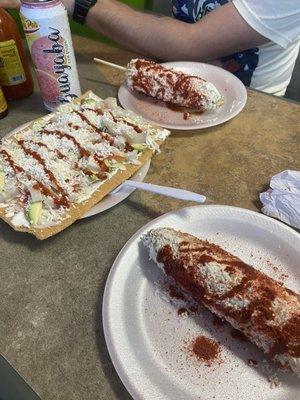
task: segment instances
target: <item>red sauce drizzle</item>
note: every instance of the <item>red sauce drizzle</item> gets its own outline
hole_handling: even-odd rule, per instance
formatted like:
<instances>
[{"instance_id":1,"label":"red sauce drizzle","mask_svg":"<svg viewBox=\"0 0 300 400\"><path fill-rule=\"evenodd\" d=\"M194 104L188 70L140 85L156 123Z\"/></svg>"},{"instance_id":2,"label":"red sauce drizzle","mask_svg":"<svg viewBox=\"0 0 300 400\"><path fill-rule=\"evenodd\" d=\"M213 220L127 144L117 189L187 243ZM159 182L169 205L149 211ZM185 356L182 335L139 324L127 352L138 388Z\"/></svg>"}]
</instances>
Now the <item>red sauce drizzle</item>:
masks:
<instances>
[{"instance_id":1,"label":"red sauce drizzle","mask_svg":"<svg viewBox=\"0 0 300 400\"><path fill-rule=\"evenodd\" d=\"M128 151L133 151L134 148L127 142L125 144L125 151L130 152Z\"/></svg>"},{"instance_id":2,"label":"red sauce drizzle","mask_svg":"<svg viewBox=\"0 0 300 400\"><path fill-rule=\"evenodd\" d=\"M76 111L75 112L81 119L81 120L85 122L94 129L96 133L100 135L103 139L107 141L112 145L114 142L114 138L110 135L107 133L102 131L98 128L92 123L89 120L82 112Z\"/></svg>"},{"instance_id":3,"label":"red sauce drizzle","mask_svg":"<svg viewBox=\"0 0 300 400\"><path fill-rule=\"evenodd\" d=\"M68 125L69 127L75 129L73 130L78 130L81 128L79 126L72 123L68 123Z\"/></svg>"},{"instance_id":4,"label":"red sauce drizzle","mask_svg":"<svg viewBox=\"0 0 300 400\"><path fill-rule=\"evenodd\" d=\"M87 117L82 113L78 111L75 111L76 114L80 116L80 118L95 130L103 139L107 141L112 145L114 144L114 137L107 133L102 131L89 121ZM124 120L121 120L131 126L133 126L138 133L141 133L142 131L138 126L130 123ZM133 147L127 142L125 142L125 151L132 151ZM111 112L110 113L111 115L114 121L114 122L118 122L115 118ZM100 109L99 109L95 110L91 110L100 113L100 110L103 115L103 113Z\"/></svg>"},{"instance_id":5,"label":"red sauce drizzle","mask_svg":"<svg viewBox=\"0 0 300 400\"><path fill-rule=\"evenodd\" d=\"M14 171L16 174L21 172L25 172L23 168L19 166L15 163L10 155L6 152L7 151L3 149L1 150L0 151L0 155L1 153L4 159L10 166Z\"/></svg>"},{"instance_id":6,"label":"red sauce drizzle","mask_svg":"<svg viewBox=\"0 0 300 400\"><path fill-rule=\"evenodd\" d=\"M98 165L99 167L101 172L108 172L109 170L109 169L103 160L104 159L102 159L96 154L94 154L94 159Z\"/></svg>"},{"instance_id":7,"label":"red sauce drizzle","mask_svg":"<svg viewBox=\"0 0 300 400\"><path fill-rule=\"evenodd\" d=\"M101 131L101 129L97 128L83 113L79 111L75 111L75 112L81 119L81 120L85 122L95 130L101 137L112 145L114 142L114 138L109 134L105 132ZM95 111L100 112L100 110L92 110ZM102 112L101 116L103 114Z\"/></svg>"},{"instance_id":8,"label":"red sauce drizzle","mask_svg":"<svg viewBox=\"0 0 300 400\"><path fill-rule=\"evenodd\" d=\"M94 172L90 170L86 169L82 169L82 171L85 175L92 176L96 176L99 180L103 180L107 178L107 175L105 173L99 172Z\"/></svg>"},{"instance_id":9,"label":"red sauce drizzle","mask_svg":"<svg viewBox=\"0 0 300 400\"><path fill-rule=\"evenodd\" d=\"M25 154L29 155L37 161L43 168L45 172L49 177L50 181L55 185L57 190L61 193L61 197L59 200L60 205L66 206L67 207L69 206L69 202L67 194L64 189L60 186L56 178L53 173L53 172L48 169L44 160L38 153L26 147L25 142L24 140L19 140L18 143L22 148Z\"/></svg>"},{"instance_id":10,"label":"red sauce drizzle","mask_svg":"<svg viewBox=\"0 0 300 400\"><path fill-rule=\"evenodd\" d=\"M134 130L138 133L142 133L143 131L139 126L128 121L124 119L119 119L119 120L115 118L115 116L111 113L113 112L109 111L110 115L111 115L114 122L116 123L121 122L129 126L133 127Z\"/></svg>"},{"instance_id":11,"label":"red sauce drizzle","mask_svg":"<svg viewBox=\"0 0 300 400\"><path fill-rule=\"evenodd\" d=\"M62 154L58 149L52 150L44 143L39 141L37 142L36 142L32 140L28 140L27 142L31 142L30 143L38 145L38 146L46 148L49 152L54 151L59 159L66 159L67 157Z\"/></svg>"},{"instance_id":12,"label":"red sauce drizzle","mask_svg":"<svg viewBox=\"0 0 300 400\"><path fill-rule=\"evenodd\" d=\"M34 189L38 190L44 195L52 198L54 203L56 207L60 207L60 206L64 207L68 207L69 203L66 202L64 197L59 197L54 194L52 190L51 190L41 182L37 181L33 186Z\"/></svg>"},{"instance_id":13,"label":"red sauce drizzle","mask_svg":"<svg viewBox=\"0 0 300 400\"><path fill-rule=\"evenodd\" d=\"M138 125L134 124L123 119L122 118L122 122L128 125L129 126L133 127L134 130L138 133L142 133L143 131Z\"/></svg>"},{"instance_id":14,"label":"red sauce drizzle","mask_svg":"<svg viewBox=\"0 0 300 400\"><path fill-rule=\"evenodd\" d=\"M59 131L53 131L43 130L43 133L48 134L52 134L57 136L61 138L65 138L64 137L73 142L74 144L78 149L81 157L88 157L90 156L90 152L83 147L73 136L63 132Z\"/></svg>"},{"instance_id":15,"label":"red sauce drizzle","mask_svg":"<svg viewBox=\"0 0 300 400\"><path fill-rule=\"evenodd\" d=\"M101 116L104 114L103 110L99 109L101 108L97 109L86 108L83 110L88 110L94 112L98 115L102 115Z\"/></svg>"},{"instance_id":16,"label":"red sauce drizzle","mask_svg":"<svg viewBox=\"0 0 300 400\"><path fill-rule=\"evenodd\" d=\"M102 173L102 172L106 172L109 170L108 168L102 160L95 154L94 156L93 156L95 160L100 167L101 172L100 173L91 171L92 170L84 169L80 168L79 164L77 162L74 167L78 170L82 171L85 175L91 176L95 175L98 179L103 180L107 178L107 175ZM50 131L44 130L43 133L49 134L53 134L62 138L62 137L66 137L66 138L71 140L77 147L79 151L81 157L85 156L89 156L91 153L80 145L73 136L64 133L59 131ZM67 157L62 154L60 155L64 158L67 159ZM70 127L70 122L69 125Z\"/></svg>"}]
</instances>

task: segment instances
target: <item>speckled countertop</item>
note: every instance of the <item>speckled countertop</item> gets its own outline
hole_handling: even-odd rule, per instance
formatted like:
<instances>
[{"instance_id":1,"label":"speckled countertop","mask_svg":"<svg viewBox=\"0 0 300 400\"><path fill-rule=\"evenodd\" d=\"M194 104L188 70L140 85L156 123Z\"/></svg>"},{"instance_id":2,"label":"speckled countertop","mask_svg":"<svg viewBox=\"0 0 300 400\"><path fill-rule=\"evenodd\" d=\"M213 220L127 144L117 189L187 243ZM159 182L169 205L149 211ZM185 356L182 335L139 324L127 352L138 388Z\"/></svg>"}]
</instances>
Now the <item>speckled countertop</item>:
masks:
<instances>
[{"instance_id":1,"label":"speckled countertop","mask_svg":"<svg viewBox=\"0 0 300 400\"><path fill-rule=\"evenodd\" d=\"M131 236L148 221L168 211L177 209L188 203L137 191L122 203L99 215L78 222L60 234L41 243L29 235L14 232L9 226L0 221L0 289L1 293L0 312L0 351L44 400L55 399L120 399L125 400L130 398L115 372L106 349L101 322L101 302L107 274L120 249ZM267 186L271 176L285 169L300 169L300 105L252 91L248 91L248 102L242 113L233 120L216 127L199 131L173 133L164 146L161 153L153 159L146 181L179 187L205 194L211 203L224 204L259 210L258 193ZM98 67L91 61L94 56L124 65L132 57L131 53L75 36L74 41L83 91L90 89L102 97L115 96L122 77L118 71L113 71L108 67ZM1 136L16 127L45 113L37 90L30 98L12 104L9 116L0 122Z\"/></svg>"}]
</instances>

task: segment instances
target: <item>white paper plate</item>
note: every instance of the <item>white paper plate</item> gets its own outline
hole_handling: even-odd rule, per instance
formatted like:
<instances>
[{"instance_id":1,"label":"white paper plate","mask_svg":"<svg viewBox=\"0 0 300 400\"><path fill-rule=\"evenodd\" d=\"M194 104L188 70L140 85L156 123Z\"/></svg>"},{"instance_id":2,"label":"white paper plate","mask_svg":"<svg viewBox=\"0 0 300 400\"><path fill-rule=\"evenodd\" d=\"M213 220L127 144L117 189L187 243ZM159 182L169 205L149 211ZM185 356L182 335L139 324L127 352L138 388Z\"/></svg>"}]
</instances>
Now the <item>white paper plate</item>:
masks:
<instances>
[{"instance_id":1,"label":"white paper plate","mask_svg":"<svg viewBox=\"0 0 300 400\"><path fill-rule=\"evenodd\" d=\"M98 214L107 210L118 204L127 198L127 197L136 190L133 188L127 187L123 187L116 193L111 193L106 196L97 204L93 207L83 216L79 219L82 219ZM130 179L135 181L142 182L147 174L152 160L148 160ZM28 122L9 132L5 137L9 137L28 126L31 122Z\"/></svg>"},{"instance_id":2,"label":"white paper plate","mask_svg":"<svg viewBox=\"0 0 300 400\"><path fill-rule=\"evenodd\" d=\"M183 112L174 111L166 106L164 102L152 98L137 92L134 93L130 92L125 83L119 88L118 97L121 104L125 109L129 109L142 116L151 122L166 128L173 129L188 130L205 128L217 125L229 120L237 115L245 106L247 99L247 92L245 87L241 81L228 71L213 65L194 62L169 62L162 65L173 68L195 76L199 76L213 83L224 97L224 105L215 111L207 111L200 115L194 115L186 120L183 118L184 114Z\"/></svg>"},{"instance_id":3,"label":"white paper plate","mask_svg":"<svg viewBox=\"0 0 300 400\"><path fill-rule=\"evenodd\" d=\"M299 290L300 235L285 225L264 215L243 209L226 206L195 206L166 214L149 223L137 232L127 243L121 251L113 265L106 284L103 303L103 323L106 342L113 364L129 393L137 400L226 400L297 400L300 388L299 381L292 373L278 372L281 387L270 388L266 373L260 368L253 368L247 364L247 360L254 359L260 363L265 358L260 350L248 342L241 342L231 337L229 326L215 327L212 322L212 313L204 311L198 316L178 317L178 308L167 301L157 283L164 275L149 258L147 251L140 242L140 237L151 228L166 226L185 231L220 245L237 256L273 277L278 278L273 266L277 266L281 272L285 271L289 276L285 283L290 289ZM184 350L184 341L193 339L200 334L205 334L221 342L221 356L224 362L219 365L208 367L201 364Z\"/></svg>"}]
</instances>

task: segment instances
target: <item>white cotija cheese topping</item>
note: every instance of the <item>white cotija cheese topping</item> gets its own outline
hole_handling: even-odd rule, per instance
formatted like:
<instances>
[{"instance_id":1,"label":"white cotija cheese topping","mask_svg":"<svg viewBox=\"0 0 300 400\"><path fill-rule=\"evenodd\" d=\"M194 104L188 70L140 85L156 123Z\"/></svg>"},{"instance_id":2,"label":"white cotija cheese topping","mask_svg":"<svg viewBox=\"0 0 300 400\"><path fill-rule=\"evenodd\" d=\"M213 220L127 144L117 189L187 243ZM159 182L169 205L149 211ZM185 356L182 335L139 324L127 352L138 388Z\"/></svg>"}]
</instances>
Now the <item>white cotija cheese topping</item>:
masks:
<instances>
[{"instance_id":1,"label":"white cotija cheese topping","mask_svg":"<svg viewBox=\"0 0 300 400\"><path fill-rule=\"evenodd\" d=\"M211 294L220 296L227 292L237 285L241 282L243 275L229 274L222 265L216 262L210 262L199 266L199 271L205 279L205 284L207 288L211 293Z\"/></svg>"},{"instance_id":2,"label":"white cotija cheese topping","mask_svg":"<svg viewBox=\"0 0 300 400\"><path fill-rule=\"evenodd\" d=\"M268 321L268 325L283 325L290 317L289 306L287 302L282 299L276 298L275 299L271 305L271 310L274 314L274 319L270 321Z\"/></svg>"},{"instance_id":3,"label":"white cotija cheese topping","mask_svg":"<svg viewBox=\"0 0 300 400\"><path fill-rule=\"evenodd\" d=\"M157 141L163 140L169 135L168 131L151 127L148 123L133 113L125 111L118 107L114 99L102 100L91 93L79 104L73 103L59 107L57 111L34 123L28 128L11 137L4 140L0 146L0 208L5 208L5 214L15 226L29 227L33 222L31 218L38 218L37 227L45 227L55 225L65 218L72 205L85 201L105 182L119 171L125 169L127 164L140 164L139 157L144 150L157 148ZM29 217L32 213L33 203L40 203L42 207L38 216ZM136 151L133 146L137 144L143 144Z\"/></svg>"},{"instance_id":4,"label":"white cotija cheese topping","mask_svg":"<svg viewBox=\"0 0 300 400\"><path fill-rule=\"evenodd\" d=\"M235 310L240 310L247 307L249 304L250 302L247 298L243 299L235 297L233 297L222 301L221 303L225 305L228 308L237 309Z\"/></svg>"},{"instance_id":5,"label":"white cotija cheese topping","mask_svg":"<svg viewBox=\"0 0 300 400\"><path fill-rule=\"evenodd\" d=\"M149 256L153 261L157 262L157 253L166 245L170 246L174 255L178 252L179 246L180 241L177 235L174 235L173 231L163 228L151 229L146 235L141 238L143 243L149 250ZM162 264L158 263L159 266L162 267Z\"/></svg>"}]
</instances>

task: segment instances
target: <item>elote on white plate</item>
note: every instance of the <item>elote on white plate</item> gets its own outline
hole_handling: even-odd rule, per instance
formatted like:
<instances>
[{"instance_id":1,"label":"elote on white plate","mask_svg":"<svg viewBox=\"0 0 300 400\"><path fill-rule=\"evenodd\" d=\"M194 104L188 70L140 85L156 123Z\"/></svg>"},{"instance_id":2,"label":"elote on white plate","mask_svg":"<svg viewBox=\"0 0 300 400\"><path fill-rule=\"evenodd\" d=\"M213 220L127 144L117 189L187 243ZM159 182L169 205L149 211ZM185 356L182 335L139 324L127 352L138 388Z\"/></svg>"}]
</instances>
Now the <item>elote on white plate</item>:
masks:
<instances>
[{"instance_id":1,"label":"elote on white plate","mask_svg":"<svg viewBox=\"0 0 300 400\"><path fill-rule=\"evenodd\" d=\"M227 321L235 328L241 331L248 339L281 364L289 367L300 377L300 303L298 294L286 288L276 281L216 245L170 228L157 228L149 231L142 239L143 243L149 248L150 256L167 275L173 278L175 282L189 293L197 301L204 304L208 309Z\"/></svg>"},{"instance_id":2,"label":"elote on white plate","mask_svg":"<svg viewBox=\"0 0 300 400\"><path fill-rule=\"evenodd\" d=\"M224 100L222 96L213 84L197 76L189 75L177 70L163 66L154 62L141 59L134 59L127 65L126 74L126 83L128 88L132 91L137 91L170 104L181 106L200 111L213 110L221 106Z\"/></svg>"}]
</instances>

